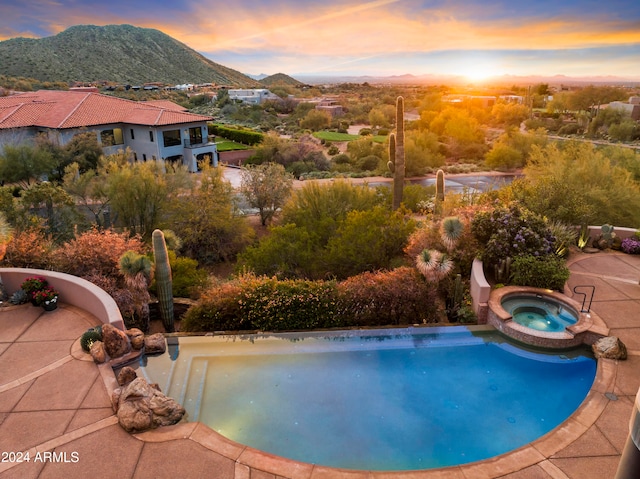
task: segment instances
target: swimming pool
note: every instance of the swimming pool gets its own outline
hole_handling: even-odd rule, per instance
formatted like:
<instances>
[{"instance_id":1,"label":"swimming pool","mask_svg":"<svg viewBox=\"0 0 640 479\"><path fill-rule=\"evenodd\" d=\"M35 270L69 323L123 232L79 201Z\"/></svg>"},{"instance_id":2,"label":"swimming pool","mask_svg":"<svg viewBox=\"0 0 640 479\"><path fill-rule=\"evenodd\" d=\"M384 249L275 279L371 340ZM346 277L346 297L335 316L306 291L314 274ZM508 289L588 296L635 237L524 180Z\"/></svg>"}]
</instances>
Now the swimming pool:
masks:
<instances>
[{"instance_id":1,"label":"swimming pool","mask_svg":"<svg viewBox=\"0 0 640 479\"><path fill-rule=\"evenodd\" d=\"M191 421L200 421L230 439L273 454L305 462L351 469L382 470L426 469L473 462L513 450L540 437L564 421L584 400L594 380L596 364L585 349L555 354L518 348L491 328L459 327L447 328L416 328L388 330L302 333L293 334L180 338L165 355L143 359L140 372L185 406Z\"/></svg>"}]
</instances>

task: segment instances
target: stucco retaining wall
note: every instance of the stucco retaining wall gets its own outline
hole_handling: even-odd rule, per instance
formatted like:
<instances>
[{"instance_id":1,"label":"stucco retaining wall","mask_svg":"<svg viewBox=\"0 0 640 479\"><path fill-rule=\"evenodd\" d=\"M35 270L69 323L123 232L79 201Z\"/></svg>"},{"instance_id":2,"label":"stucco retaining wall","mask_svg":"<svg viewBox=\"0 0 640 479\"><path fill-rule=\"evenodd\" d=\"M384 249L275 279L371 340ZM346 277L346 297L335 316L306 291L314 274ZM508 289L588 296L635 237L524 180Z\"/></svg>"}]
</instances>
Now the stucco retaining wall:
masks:
<instances>
[{"instance_id":1,"label":"stucco retaining wall","mask_svg":"<svg viewBox=\"0 0 640 479\"><path fill-rule=\"evenodd\" d=\"M472 264L470 283L470 291L472 299L472 306L478 320L478 324L487 324L488 304L491 291L491 287L487 281L484 274L482 261L475 259Z\"/></svg>"},{"instance_id":2,"label":"stucco retaining wall","mask_svg":"<svg viewBox=\"0 0 640 479\"><path fill-rule=\"evenodd\" d=\"M59 300L63 302L85 310L93 315L103 323L110 323L115 327L124 330L124 322L119 309L114 299L102 289L90 282L79 277L59 272L38 269L16 268L0 268L0 279L9 295L20 289L22 282L27 278L33 276L41 276L46 278L51 286L60 293Z\"/></svg>"}]
</instances>

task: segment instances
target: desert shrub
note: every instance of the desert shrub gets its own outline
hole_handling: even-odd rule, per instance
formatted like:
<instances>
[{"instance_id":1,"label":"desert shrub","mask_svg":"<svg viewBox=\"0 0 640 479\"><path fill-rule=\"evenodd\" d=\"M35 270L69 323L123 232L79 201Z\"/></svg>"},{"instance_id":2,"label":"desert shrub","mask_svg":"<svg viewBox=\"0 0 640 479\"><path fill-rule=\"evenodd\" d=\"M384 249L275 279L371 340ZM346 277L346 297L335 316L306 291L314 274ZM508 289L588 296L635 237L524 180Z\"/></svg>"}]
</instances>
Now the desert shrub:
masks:
<instances>
[{"instance_id":1,"label":"desert shrub","mask_svg":"<svg viewBox=\"0 0 640 479\"><path fill-rule=\"evenodd\" d=\"M313 238L304 228L291 224L280 226L271 227L269 235L265 237L256 245L250 246L238 256L238 270L249 269L258 275L264 275L275 276L279 278L311 277L315 275L319 256L313 253L317 247Z\"/></svg>"},{"instance_id":2,"label":"desert shrub","mask_svg":"<svg viewBox=\"0 0 640 479\"><path fill-rule=\"evenodd\" d=\"M295 161L287 166L286 171L292 174L294 178L298 178L304 174L314 170L313 164L302 161Z\"/></svg>"},{"instance_id":3,"label":"desert shrub","mask_svg":"<svg viewBox=\"0 0 640 479\"><path fill-rule=\"evenodd\" d=\"M336 155L332 158L332 161L336 164L350 164L351 161L350 156L344 153L341 153Z\"/></svg>"},{"instance_id":4,"label":"desert shrub","mask_svg":"<svg viewBox=\"0 0 640 479\"><path fill-rule=\"evenodd\" d=\"M445 248L441 237L439 223L432 221L424 223L412 233L409 237L406 245L404 251L411 261L415 260L416 256L426 249L445 250Z\"/></svg>"},{"instance_id":5,"label":"desert shrub","mask_svg":"<svg viewBox=\"0 0 640 479\"><path fill-rule=\"evenodd\" d=\"M448 255L455 265L454 271L461 274L466 277L470 273L473 260L480 254L480 246L472 231L469 218L482 209L470 207L465 209L461 209L457 211L460 219L463 225L463 230L457 242L458 246L448 253ZM411 234L408 239L404 251L410 261L414 262L417 256L425 250L429 250L448 251L442 237L440 221L431 221L424 223Z\"/></svg>"},{"instance_id":6,"label":"desert shrub","mask_svg":"<svg viewBox=\"0 0 640 479\"><path fill-rule=\"evenodd\" d=\"M569 248L577 243L578 233L575 227L558 221L554 221L549 223L550 232L555 239L554 246L554 252L557 256L565 258L569 255Z\"/></svg>"},{"instance_id":7,"label":"desert shrub","mask_svg":"<svg viewBox=\"0 0 640 479\"><path fill-rule=\"evenodd\" d=\"M324 259L329 266L328 270L339 279L363 272L389 268L394 258L402 256L402 251L409 235L415 228L415 221L406 219L401 211L390 212L382 206L378 206L370 210L350 212L338 228L335 235L328 242Z\"/></svg>"},{"instance_id":8,"label":"desert shrub","mask_svg":"<svg viewBox=\"0 0 640 479\"><path fill-rule=\"evenodd\" d=\"M561 135L574 135L580 133L581 129L580 125L577 123L568 123L563 126L558 130L558 134Z\"/></svg>"},{"instance_id":9,"label":"desert shrub","mask_svg":"<svg viewBox=\"0 0 640 479\"><path fill-rule=\"evenodd\" d=\"M330 156L334 156L339 154L340 153L340 149L335 145L330 145L327 151L327 152Z\"/></svg>"},{"instance_id":10,"label":"desert shrub","mask_svg":"<svg viewBox=\"0 0 640 479\"><path fill-rule=\"evenodd\" d=\"M378 156L373 155L369 155L364 157L357 159L356 164L357 168L362 171L373 171L377 169L379 164L381 160Z\"/></svg>"},{"instance_id":11,"label":"desert shrub","mask_svg":"<svg viewBox=\"0 0 640 479\"><path fill-rule=\"evenodd\" d=\"M243 316L257 329L269 331L322 328L333 327L342 325L337 312L336 289L335 282L327 281L289 280L279 281L274 278L262 278L244 284L241 299Z\"/></svg>"},{"instance_id":12,"label":"desert shrub","mask_svg":"<svg viewBox=\"0 0 640 479\"><path fill-rule=\"evenodd\" d=\"M82 334L80 342L82 348L85 352L89 352L93 343L98 341L102 341L102 334L101 330L92 328Z\"/></svg>"},{"instance_id":13,"label":"desert shrub","mask_svg":"<svg viewBox=\"0 0 640 479\"><path fill-rule=\"evenodd\" d=\"M511 268L511 284L523 286L528 286L562 291L566 282L570 276L570 272L563 259L553 255L542 256L525 255L514 258Z\"/></svg>"},{"instance_id":14,"label":"desert shrub","mask_svg":"<svg viewBox=\"0 0 640 479\"><path fill-rule=\"evenodd\" d=\"M403 200L402 202L405 207L411 211L417 213L421 211L420 205L428 201L432 200L435 195L435 186L424 186L416 184L405 185L403 191Z\"/></svg>"},{"instance_id":15,"label":"desert shrub","mask_svg":"<svg viewBox=\"0 0 640 479\"><path fill-rule=\"evenodd\" d=\"M197 261L186 257L176 257L174 252L170 252L169 256L172 273L172 289L174 297L192 297L196 291L206 285L208 280L208 275L206 271L199 269Z\"/></svg>"},{"instance_id":16,"label":"desert shrub","mask_svg":"<svg viewBox=\"0 0 640 479\"><path fill-rule=\"evenodd\" d=\"M245 330L252 329L252 325L241 315L241 297L242 289L238 281L215 284L202 294L197 304L188 309L181 322L181 331L208 332L230 330Z\"/></svg>"},{"instance_id":17,"label":"desert shrub","mask_svg":"<svg viewBox=\"0 0 640 479\"><path fill-rule=\"evenodd\" d=\"M544 148L534 149L522 179L511 184L513 196L529 209L548 218L570 224L602 224L609 223L621 227L625 226L634 227L640 223L640 185L626 168L616 164L618 160L611 162L610 157L619 158L627 156L615 154L613 148L601 149L587 143L571 143L561 145L551 144Z\"/></svg>"},{"instance_id":18,"label":"desert shrub","mask_svg":"<svg viewBox=\"0 0 640 479\"><path fill-rule=\"evenodd\" d=\"M27 268L44 269L51 269L53 257L53 253L55 249L53 240L50 236L46 234L42 228L36 227L14 232L10 240L7 244L6 252L4 260L4 264L8 266Z\"/></svg>"},{"instance_id":19,"label":"desert shrub","mask_svg":"<svg viewBox=\"0 0 640 479\"><path fill-rule=\"evenodd\" d=\"M120 259L125 252L132 251L141 254L145 253L145 246L138 236L131 237L126 233L117 233L112 230L99 230L95 228L80 234L57 250L55 257L55 267L60 271L82 277L93 274L98 274L116 277L120 277L119 266Z\"/></svg>"},{"instance_id":20,"label":"desert shrub","mask_svg":"<svg viewBox=\"0 0 640 479\"><path fill-rule=\"evenodd\" d=\"M126 327L133 327L129 325L136 322L135 317L137 305L134 293L123 285L123 281L122 277L110 276L98 273L88 273L83 278L101 288L111 296L117 304L123 318Z\"/></svg>"},{"instance_id":21,"label":"desert shrub","mask_svg":"<svg viewBox=\"0 0 640 479\"><path fill-rule=\"evenodd\" d=\"M436 321L436 313L435 300L437 292L434 288L430 288L415 268L407 267L401 267L390 271L382 272L367 272L347 279L338 284L339 310L345 324L352 326L366 326L432 323Z\"/></svg>"}]
</instances>

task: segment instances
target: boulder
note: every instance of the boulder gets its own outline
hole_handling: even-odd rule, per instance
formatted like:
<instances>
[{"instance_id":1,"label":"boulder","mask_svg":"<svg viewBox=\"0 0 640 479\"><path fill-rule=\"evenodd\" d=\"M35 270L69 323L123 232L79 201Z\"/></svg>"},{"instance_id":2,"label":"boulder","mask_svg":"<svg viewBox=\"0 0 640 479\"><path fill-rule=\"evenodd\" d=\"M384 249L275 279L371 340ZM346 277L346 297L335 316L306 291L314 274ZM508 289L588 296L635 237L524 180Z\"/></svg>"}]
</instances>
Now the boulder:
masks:
<instances>
[{"instance_id":1,"label":"boulder","mask_svg":"<svg viewBox=\"0 0 640 479\"><path fill-rule=\"evenodd\" d=\"M127 432L136 433L162 426L175 424L181 420L185 413L185 409L173 399L168 397L150 385L142 378L138 377L120 390L117 394L114 390L113 400L117 403L116 411L119 423Z\"/></svg>"},{"instance_id":2,"label":"boulder","mask_svg":"<svg viewBox=\"0 0 640 479\"><path fill-rule=\"evenodd\" d=\"M131 346L134 350L141 350L144 345L144 334L141 329L136 328L132 328L125 331L130 340Z\"/></svg>"},{"instance_id":3,"label":"boulder","mask_svg":"<svg viewBox=\"0 0 640 479\"><path fill-rule=\"evenodd\" d=\"M144 339L145 354L149 354L164 353L166 350L166 342L163 333L155 333L155 334L147 336Z\"/></svg>"},{"instance_id":4,"label":"boulder","mask_svg":"<svg viewBox=\"0 0 640 479\"><path fill-rule=\"evenodd\" d=\"M124 366L119 372L117 376L117 381L120 386L124 386L132 381L137 378L137 374L135 370L128 366Z\"/></svg>"},{"instance_id":5,"label":"boulder","mask_svg":"<svg viewBox=\"0 0 640 479\"><path fill-rule=\"evenodd\" d=\"M604 337L595 342L592 346L593 353L596 359L604 358L607 359L623 360L627 358L627 349L620 339L614 336L610 336L608 337Z\"/></svg>"},{"instance_id":6,"label":"boulder","mask_svg":"<svg viewBox=\"0 0 640 479\"><path fill-rule=\"evenodd\" d=\"M131 351L131 345L128 336L122 331L107 323L102 326L102 336L105 349L108 355L112 358L117 358L126 354Z\"/></svg>"},{"instance_id":7,"label":"boulder","mask_svg":"<svg viewBox=\"0 0 640 479\"><path fill-rule=\"evenodd\" d=\"M95 363L102 364L109 360L108 356L105 349L103 341L96 341L92 343L89 352L93 359Z\"/></svg>"}]
</instances>

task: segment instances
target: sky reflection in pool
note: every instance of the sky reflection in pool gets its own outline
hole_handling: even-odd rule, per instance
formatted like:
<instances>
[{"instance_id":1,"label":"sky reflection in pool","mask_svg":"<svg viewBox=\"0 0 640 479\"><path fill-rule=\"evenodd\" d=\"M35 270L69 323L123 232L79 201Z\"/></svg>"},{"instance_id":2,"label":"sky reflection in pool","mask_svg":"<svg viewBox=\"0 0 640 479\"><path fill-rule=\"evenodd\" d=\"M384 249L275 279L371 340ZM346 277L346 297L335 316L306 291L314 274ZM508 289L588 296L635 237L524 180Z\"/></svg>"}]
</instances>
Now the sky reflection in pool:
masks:
<instances>
[{"instance_id":1,"label":"sky reflection in pool","mask_svg":"<svg viewBox=\"0 0 640 479\"><path fill-rule=\"evenodd\" d=\"M420 328L332 333L304 333L251 337L186 337L170 348L175 360L169 354L143 359L142 373L185 406L190 420L199 421L233 440L287 458L334 467L374 470L405 470L433 468L466 463L498 455L527 444L556 427L576 410L588 393L595 376L596 364L587 350L557 353L535 352L512 345L497 332L459 326L451 328Z\"/></svg>"}]
</instances>

